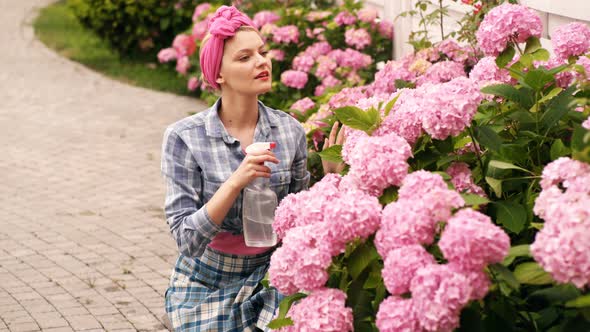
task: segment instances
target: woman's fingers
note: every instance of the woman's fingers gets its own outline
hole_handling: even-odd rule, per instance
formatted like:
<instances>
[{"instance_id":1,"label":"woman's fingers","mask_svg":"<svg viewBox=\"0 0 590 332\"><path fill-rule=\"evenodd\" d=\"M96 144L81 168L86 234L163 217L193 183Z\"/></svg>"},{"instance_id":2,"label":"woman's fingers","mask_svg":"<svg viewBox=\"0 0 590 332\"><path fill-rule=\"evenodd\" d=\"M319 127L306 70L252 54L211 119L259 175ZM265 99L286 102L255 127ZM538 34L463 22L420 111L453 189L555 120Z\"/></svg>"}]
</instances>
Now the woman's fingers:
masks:
<instances>
[{"instance_id":1,"label":"woman's fingers","mask_svg":"<svg viewBox=\"0 0 590 332\"><path fill-rule=\"evenodd\" d=\"M342 126L339 131L336 140L336 144L339 145L343 145L345 137L345 126Z\"/></svg>"},{"instance_id":2,"label":"woman's fingers","mask_svg":"<svg viewBox=\"0 0 590 332\"><path fill-rule=\"evenodd\" d=\"M270 154L266 154L254 156L249 156L249 161L256 164L262 164L265 162L271 162L277 164L279 163L279 160L275 157L273 153L269 151Z\"/></svg>"},{"instance_id":3,"label":"woman's fingers","mask_svg":"<svg viewBox=\"0 0 590 332\"><path fill-rule=\"evenodd\" d=\"M330 132L329 139L328 143L329 143L328 147L330 147L336 144L336 138L339 124L337 120L333 125Z\"/></svg>"}]
</instances>

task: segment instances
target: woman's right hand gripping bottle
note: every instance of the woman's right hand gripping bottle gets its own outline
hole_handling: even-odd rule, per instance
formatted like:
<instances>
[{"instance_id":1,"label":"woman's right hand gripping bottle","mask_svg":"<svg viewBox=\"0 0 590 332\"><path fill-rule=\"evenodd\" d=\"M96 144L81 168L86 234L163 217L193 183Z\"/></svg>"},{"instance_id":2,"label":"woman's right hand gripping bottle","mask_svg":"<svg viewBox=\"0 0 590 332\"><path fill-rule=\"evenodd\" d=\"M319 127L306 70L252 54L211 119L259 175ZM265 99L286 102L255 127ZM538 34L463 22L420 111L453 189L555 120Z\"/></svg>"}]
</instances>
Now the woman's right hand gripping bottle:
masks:
<instances>
[{"instance_id":1,"label":"woman's right hand gripping bottle","mask_svg":"<svg viewBox=\"0 0 590 332\"><path fill-rule=\"evenodd\" d=\"M269 247L274 246L277 242L277 236L272 227L274 216L278 203L277 197L274 191L270 189L270 178L258 177L244 188L243 199L243 227L245 244L250 247ZM246 154L251 155L259 155L276 147L276 143L272 142L258 142L250 145L246 148Z\"/></svg>"}]
</instances>

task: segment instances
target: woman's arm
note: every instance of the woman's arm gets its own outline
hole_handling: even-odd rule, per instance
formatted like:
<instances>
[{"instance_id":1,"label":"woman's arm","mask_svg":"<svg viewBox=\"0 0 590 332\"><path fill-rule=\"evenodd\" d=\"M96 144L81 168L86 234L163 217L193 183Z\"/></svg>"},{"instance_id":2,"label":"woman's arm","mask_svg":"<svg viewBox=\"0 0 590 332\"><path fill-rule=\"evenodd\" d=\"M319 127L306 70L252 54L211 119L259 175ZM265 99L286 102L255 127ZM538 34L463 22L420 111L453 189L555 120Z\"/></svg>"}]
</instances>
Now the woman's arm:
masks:
<instances>
[{"instance_id":1,"label":"woman's arm","mask_svg":"<svg viewBox=\"0 0 590 332\"><path fill-rule=\"evenodd\" d=\"M307 144L305 132L299 123L297 129L299 132L297 136L298 138L298 143L293 162L291 168L291 182L289 188L289 193L295 193L307 189L309 185L310 177L310 173L307 169Z\"/></svg>"}]
</instances>

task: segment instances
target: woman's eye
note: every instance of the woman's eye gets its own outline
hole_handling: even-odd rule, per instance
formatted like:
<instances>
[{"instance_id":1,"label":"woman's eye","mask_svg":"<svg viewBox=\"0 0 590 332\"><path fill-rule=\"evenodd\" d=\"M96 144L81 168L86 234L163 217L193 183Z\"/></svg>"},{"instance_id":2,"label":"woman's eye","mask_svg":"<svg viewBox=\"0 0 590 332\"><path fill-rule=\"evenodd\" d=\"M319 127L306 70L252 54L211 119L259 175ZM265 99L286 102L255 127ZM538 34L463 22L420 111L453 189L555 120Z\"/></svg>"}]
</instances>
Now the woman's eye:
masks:
<instances>
[{"instance_id":1,"label":"woman's eye","mask_svg":"<svg viewBox=\"0 0 590 332\"><path fill-rule=\"evenodd\" d=\"M244 56L239 59L241 61L245 61L249 59L249 56Z\"/></svg>"},{"instance_id":2,"label":"woman's eye","mask_svg":"<svg viewBox=\"0 0 590 332\"><path fill-rule=\"evenodd\" d=\"M264 51L260 52L261 55L265 57L268 55L269 51Z\"/></svg>"}]
</instances>

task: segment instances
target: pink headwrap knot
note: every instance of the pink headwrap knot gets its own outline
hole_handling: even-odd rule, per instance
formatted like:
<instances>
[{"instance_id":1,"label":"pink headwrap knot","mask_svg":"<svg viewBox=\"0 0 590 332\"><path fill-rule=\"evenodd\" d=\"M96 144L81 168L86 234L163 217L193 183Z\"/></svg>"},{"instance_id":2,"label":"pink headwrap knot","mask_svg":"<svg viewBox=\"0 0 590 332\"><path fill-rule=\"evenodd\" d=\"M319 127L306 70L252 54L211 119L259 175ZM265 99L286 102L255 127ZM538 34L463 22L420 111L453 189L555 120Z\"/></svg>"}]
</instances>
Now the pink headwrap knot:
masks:
<instances>
[{"instance_id":1,"label":"pink headwrap knot","mask_svg":"<svg viewBox=\"0 0 590 332\"><path fill-rule=\"evenodd\" d=\"M233 37L238 29L242 26L250 26L254 27L253 23L246 15L242 13L233 6L221 6L209 21L208 29L211 36L204 46L201 52L200 63L203 75L208 84L215 88L220 88L216 80L219 74L223 52L224 43L227 38Z\"/></svg>"}]
</instances>

